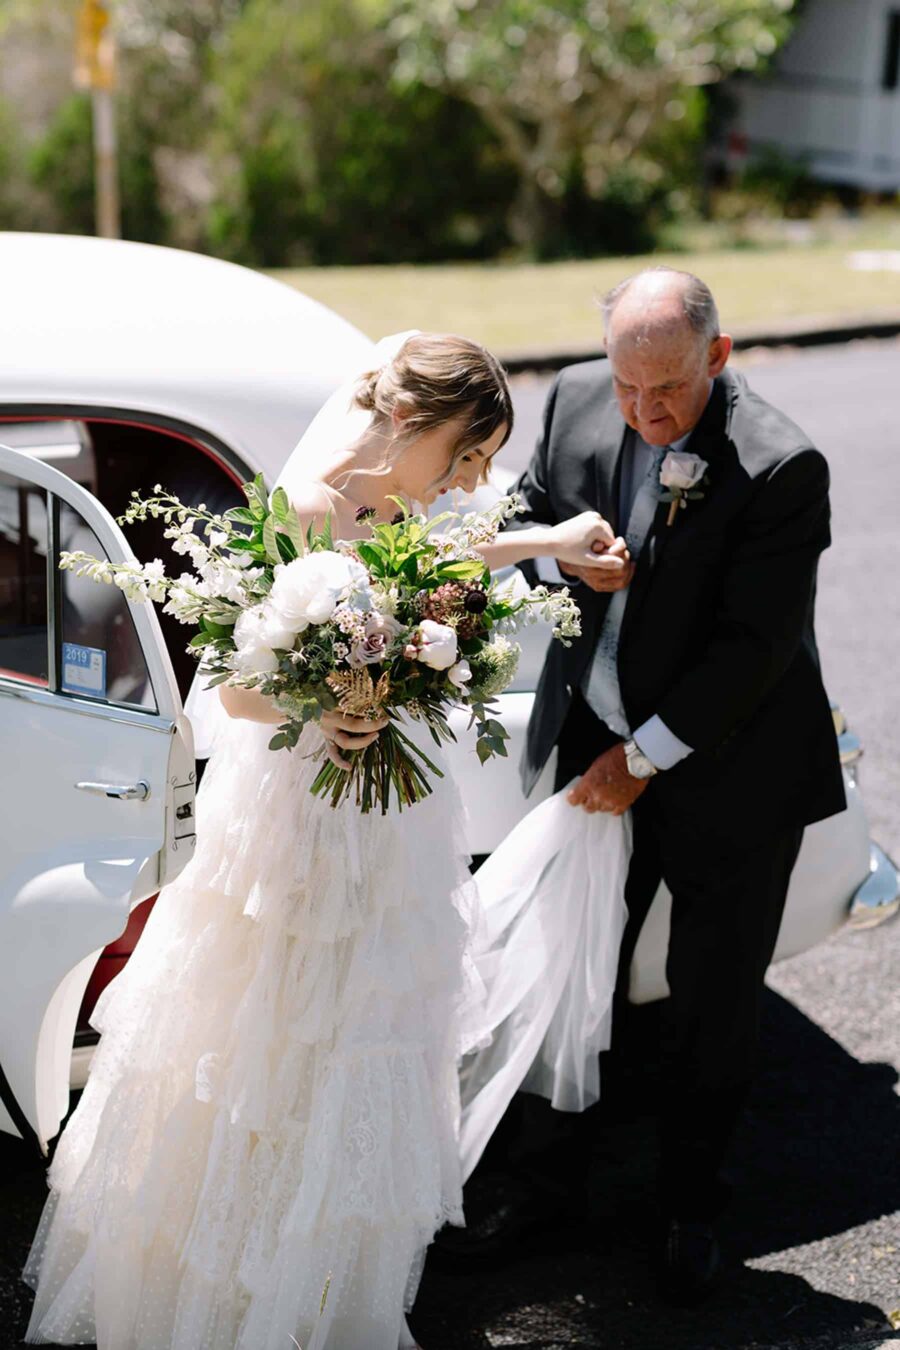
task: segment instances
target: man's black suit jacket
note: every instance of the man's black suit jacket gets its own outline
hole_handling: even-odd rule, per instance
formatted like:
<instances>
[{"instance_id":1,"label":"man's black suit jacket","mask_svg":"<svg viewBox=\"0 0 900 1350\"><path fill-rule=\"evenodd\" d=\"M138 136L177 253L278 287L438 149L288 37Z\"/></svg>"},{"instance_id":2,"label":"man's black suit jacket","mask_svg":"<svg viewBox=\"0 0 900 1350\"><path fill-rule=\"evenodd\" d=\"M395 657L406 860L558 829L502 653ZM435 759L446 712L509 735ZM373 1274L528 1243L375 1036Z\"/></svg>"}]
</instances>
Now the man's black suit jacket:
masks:
<instances>
[{"instance_id":1,"label":"man's black suit jacket","mask_svg":"<svg viewBox=\"0 0 900 1350\"><path fill-rule=\"evenodd\" d=\"M831 543L828 462L795 424L753 392L740 374L725 370L716 380L707 406L685 449L709 462L704 500L690 501L669 527L667 504L661 501L631 582L620 635L618 663L624 710L633 729L655 713L695 753L652 780L651 789L665 810L726 838L747 841L774 827L806 824L844 810L846 805L833 722L821 676L813 624L818 556ZM617 504L626 427L614 394L607 360L572 365L559 373L548 397L542 433L529 467L516 486L528 509L514 524L556 523L587 509L597 510L621 533ZM570 648L551 641L529 726L521 777L529 792L556 744L572 698L590 661L610 597L577 585L583 633ZM533 567L522 568L533 582Z\"/></svg>"}]
</instances>

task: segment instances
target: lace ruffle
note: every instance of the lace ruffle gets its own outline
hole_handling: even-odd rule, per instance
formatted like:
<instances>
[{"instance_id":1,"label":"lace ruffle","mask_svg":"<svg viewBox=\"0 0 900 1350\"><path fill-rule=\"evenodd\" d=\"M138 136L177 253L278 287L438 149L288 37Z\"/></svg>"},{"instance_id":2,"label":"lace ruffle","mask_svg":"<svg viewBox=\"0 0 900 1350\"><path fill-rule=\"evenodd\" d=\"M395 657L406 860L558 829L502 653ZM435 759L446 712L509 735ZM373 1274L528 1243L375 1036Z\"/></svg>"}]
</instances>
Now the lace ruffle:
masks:
<instances>
[{"instance_id":1,"label":"lace ruffle","mask_svg":"<svg viewBox=\"0 0 900 1350\"><path fill-rule=\"evenodd\" d=\"M308 794L317 767L307 757L318 733L310 728L292 753L267 751L270 728L235 721L219 747L198 794L198 849L184 873L160 894L131 960L98 999L91 1021L101 1034L88 1082L47 1170L50 1190L22 1277L37 1291L26 1342L89 1343L115 1350L287 1350L292 1334L305 1349L396 1350L403 1310L415 1296L424 1246L444 1221L461 1222L457 1055L482 1042L483 990L469 954L474 898L464 855L460 801L446 778L428 800L401 814L362 817L353 806L334 811Z\"/></svg>"}]
</instances>

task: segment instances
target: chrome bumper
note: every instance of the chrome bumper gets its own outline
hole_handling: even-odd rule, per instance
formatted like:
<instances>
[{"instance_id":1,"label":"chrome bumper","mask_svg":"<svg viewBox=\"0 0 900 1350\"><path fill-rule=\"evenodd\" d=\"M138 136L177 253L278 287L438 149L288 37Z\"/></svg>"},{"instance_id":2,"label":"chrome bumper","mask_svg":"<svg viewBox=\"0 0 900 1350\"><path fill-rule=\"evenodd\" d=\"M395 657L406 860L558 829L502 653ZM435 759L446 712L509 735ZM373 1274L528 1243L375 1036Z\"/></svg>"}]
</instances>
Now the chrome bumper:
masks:
<instances>
[{"instance_id":1,"label":"chrome bumper","mask_svg":"<svg viewBox=\"0 0 900 1350\"><path fill-rule=\"evenodd\" d=\"M876 843L870 843L870 870L868 876L856 891L849 904L848 917L849 926L856 929L865 929L877 926L897 913L900 908L900 873L891 859Z\"/></svg>"}]
</instances>

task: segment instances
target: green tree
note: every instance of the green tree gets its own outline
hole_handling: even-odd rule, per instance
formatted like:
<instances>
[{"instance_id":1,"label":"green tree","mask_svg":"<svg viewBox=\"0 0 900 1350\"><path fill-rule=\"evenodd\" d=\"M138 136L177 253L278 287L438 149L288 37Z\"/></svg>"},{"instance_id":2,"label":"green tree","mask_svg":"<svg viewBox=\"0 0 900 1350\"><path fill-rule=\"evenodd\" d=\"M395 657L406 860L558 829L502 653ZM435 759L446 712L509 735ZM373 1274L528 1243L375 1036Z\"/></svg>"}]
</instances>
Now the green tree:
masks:
<instances>
[{"instance_id":1,"label":"green tree","mask_svg":"<svg viewBox=\"0 0 900 1350\"><path fill-rule=\"evenodd\" d=\"M539 0L395 0L388 30L396 46L395 77L399 83L422 82L447 91L473 105L496 134L518 175L518 188L510 213L510 233L521 247L541 255L557 225L568 191L599 202L611 187L655 172L652 147L665 124L684 117L693 89L716 82L731 71L756 69L773 53L789 31L791 0Z\"/></svg>"},{"instance_id":2,"label":"green tree","mask_svg":"<svg viewBox=\"0 0 900 1350\"><path fill-rule=\"evenodd\" d=\"M348 0L250 0L217 55L212 74L218 91L216 126L211 136L221 188L213 214L212 246L240 260L263 264L413 261L493 253L505 243L504 213L515 182L494 138L470 105L413 81L400 90L390 84L394 55L374 5Z\"/></svg>"}]
</instances>

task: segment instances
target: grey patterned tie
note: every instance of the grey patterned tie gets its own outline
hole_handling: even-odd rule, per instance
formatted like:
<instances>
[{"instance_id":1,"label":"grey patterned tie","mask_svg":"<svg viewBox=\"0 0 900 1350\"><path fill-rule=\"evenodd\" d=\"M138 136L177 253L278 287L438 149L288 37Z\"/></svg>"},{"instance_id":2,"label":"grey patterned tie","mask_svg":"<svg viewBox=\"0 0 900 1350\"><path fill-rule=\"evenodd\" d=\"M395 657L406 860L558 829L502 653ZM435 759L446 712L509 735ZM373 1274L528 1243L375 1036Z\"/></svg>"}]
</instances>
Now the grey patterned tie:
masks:
<instances>
[{"instance_id":1,"label":"grey patterned tie","mask_svg":"<svg viewBox=\"0 0 900 1350\"><path fill-rule=\"evenodd\" d=\"M595 714L617 734L627 737L630 731L622 706L618 674L618 651L620 630L628 596L628 588L612 593L592 660L585 673L581 686L584 697ZM671 446L653 447L654 454L644 478L635 495L624 536L633 561L637 561L650 529L659 501L659 474L663 459Z\"/></svg>"}]
</instances>

